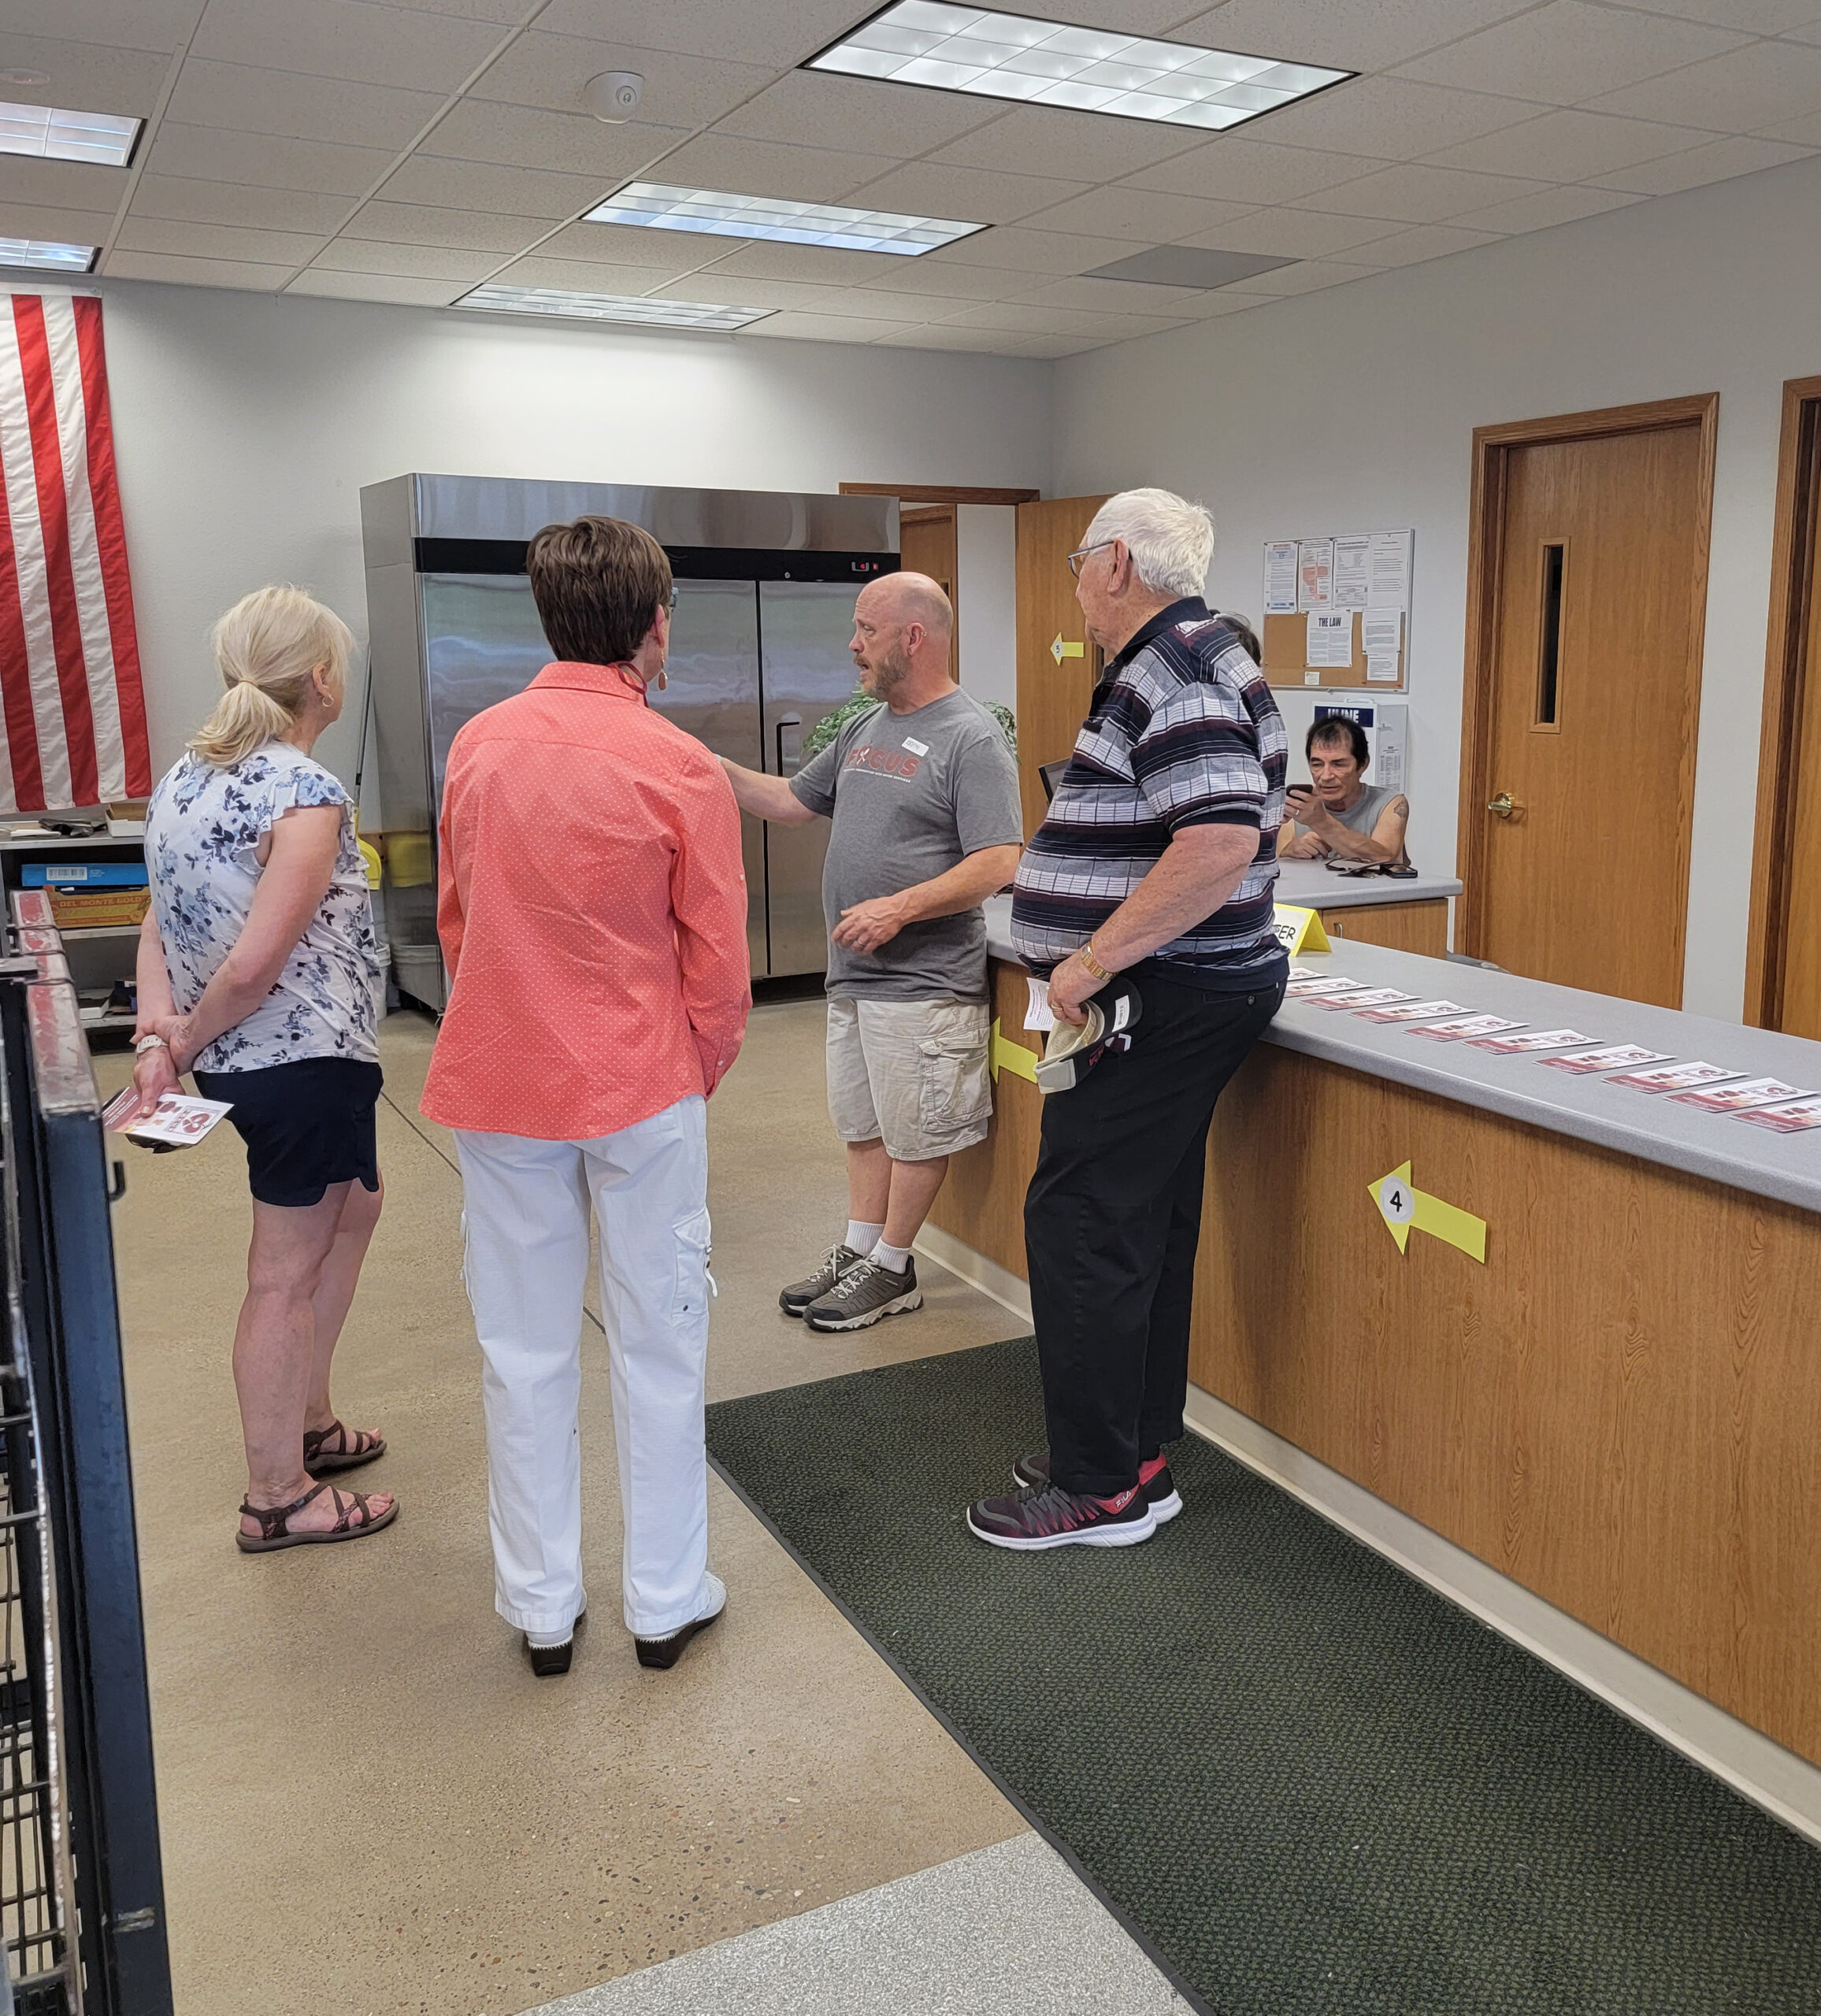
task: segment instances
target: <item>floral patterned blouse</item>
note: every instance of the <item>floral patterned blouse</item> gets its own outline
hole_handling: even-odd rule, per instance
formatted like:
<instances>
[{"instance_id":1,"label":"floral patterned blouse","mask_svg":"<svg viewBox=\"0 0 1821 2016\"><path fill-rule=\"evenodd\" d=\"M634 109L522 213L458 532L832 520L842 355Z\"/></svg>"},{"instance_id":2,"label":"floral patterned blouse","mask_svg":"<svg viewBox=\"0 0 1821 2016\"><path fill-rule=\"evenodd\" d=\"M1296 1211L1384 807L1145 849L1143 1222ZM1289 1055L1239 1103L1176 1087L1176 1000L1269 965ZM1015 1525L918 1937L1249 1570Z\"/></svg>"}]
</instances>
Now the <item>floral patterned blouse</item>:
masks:
<instances>
[{"instance_id":1,"label":"floral patterned blouse","mask_svg":"<svg viewBox=\"0 0 1821 2016\"><path fill-rule=\"evenodd\" d=\"M146 812L146 855L158 928L179 1012L191 1010L245 926L261 870L255 852L261 839L289 808L335 805L343 808L340 839L332 884L265 1001L197 1056L196 1068L209 1072L250 1071L308 1058L334 1058L377 1062L375 987L380 969L365 869L356 844L351 799L334 774L290 744L274 739L231 766L220 769L187 753L156 787Z\"/></svg>"}]
</instances>

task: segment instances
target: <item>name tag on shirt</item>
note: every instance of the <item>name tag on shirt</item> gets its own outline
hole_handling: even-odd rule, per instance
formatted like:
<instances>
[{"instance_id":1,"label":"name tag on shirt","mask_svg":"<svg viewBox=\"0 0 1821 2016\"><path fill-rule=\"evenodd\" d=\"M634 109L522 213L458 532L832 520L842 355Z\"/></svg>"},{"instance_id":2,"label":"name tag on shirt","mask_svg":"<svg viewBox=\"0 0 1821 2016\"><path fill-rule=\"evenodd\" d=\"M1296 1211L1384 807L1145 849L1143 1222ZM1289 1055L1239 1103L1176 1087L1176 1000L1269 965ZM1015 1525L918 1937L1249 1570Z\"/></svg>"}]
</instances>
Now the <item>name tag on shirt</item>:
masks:
<instances>
[{"instance_id":1,"label":"name tag on shirt","mask_svg":"<svg viewBox=\"0 0 1821 2016\"><path fill-rule=\"evenodd\" d=\"M906 736L903 739L902 746L918 757L926 756L929 752L929 746L914 738Z\"/></svg>"}]
</instances>

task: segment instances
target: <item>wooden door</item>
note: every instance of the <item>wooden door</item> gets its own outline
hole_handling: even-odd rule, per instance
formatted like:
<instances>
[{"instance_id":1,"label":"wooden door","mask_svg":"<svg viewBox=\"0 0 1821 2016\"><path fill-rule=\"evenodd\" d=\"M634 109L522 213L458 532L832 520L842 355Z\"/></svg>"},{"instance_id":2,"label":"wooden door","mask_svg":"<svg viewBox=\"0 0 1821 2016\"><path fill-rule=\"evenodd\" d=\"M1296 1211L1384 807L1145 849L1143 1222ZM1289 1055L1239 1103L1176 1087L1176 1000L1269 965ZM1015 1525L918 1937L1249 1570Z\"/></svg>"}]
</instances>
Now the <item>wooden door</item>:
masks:
<instances>
[{"instance_id":1,"label":"wooden door","mask_svg":"<svg viewBox=\"0 0 1821 2016\"><path fill-rule=\"evenodd\" d=\"M1467 949L1513 971L1556 983L1675 1007L1681 999L1712 465L1713 402L1695 400L1483 432L1475 443L1495 456L1476 492L1475 554L1483 634L1470 699L1463 808Z\"/></svg>"},{"instance_id":2,"label":"wooden door","mask_svg":"<svg viewBox=\"0 0 1821 2016\"><path fill-rule=\"evenodd\" d=\"M959 678L959 613L957 592L957 516L955 505L922 506L906 504L900 511L900 562L906 571L922 573L938 582L955 609L955 626L951 648L950 676Z\"/></svg>"},{"instance_id":3,"label":"wooden door","mask_svg":"<svg viewBox=\"0 0 1821 2016\"><path fill-rule=\"evenodd\" d=\"M1812 1038L1821 1038L1821 376L1786 384L1775 525L1745 1008L1747 1021Z\"/></svg>"},{"instance_id":4,"label":"wooden door","mask_svg":"<svg viewBox=\"0 0 1821 2016\"><path fill-rule=\"evenodd\" d=\"M1022 802L1027 838L1040 825L1048 802L1038 769L1041 764L1066 758L1071 752L1099 675L1102 654L1088 638L1066 559L1081 543L1089 524L1105 497L1091 496L1021 503L1018 507L1016 559L1017 712Z\"/></svg>"}]
</instances>

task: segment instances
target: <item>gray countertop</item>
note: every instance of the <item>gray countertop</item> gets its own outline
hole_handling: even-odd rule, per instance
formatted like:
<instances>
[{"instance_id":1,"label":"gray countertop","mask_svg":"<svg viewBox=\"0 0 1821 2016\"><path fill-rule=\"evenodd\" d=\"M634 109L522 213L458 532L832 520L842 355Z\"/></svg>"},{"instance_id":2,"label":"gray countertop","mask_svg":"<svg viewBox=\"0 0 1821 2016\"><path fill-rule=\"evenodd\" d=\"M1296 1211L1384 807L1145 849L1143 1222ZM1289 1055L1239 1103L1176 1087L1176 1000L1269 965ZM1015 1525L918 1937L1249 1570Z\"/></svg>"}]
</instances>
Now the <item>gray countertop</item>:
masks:
<instances>
[{"instance_id":1,"label":"gray countertop","mask_svg":"<svg viewBox=\"0 0 1821 2016\"><path fill-rule=\"evenodd\" d=\"M1356 876L1333 873L1319 862L1281 861L1275 899L1281 904L1328 910L1341 907L1445 899L1460 895L1463 886L1459 880L1420 873L1415 878L1394 878L1382 876Z\"/></svg>"},{"instance_id":2,"label":"gray countertop","mask_svg":"<svg viewBox=\"0 0 1821 2016\"><path fill-rule=\"evenodd\" d=\"M1536 1054L1502 1055L1411 1035L1408 1025L1369 1023L1356 1014L1288 999L1264 1040L1355 1069L1804 1209L1821 1212L1821 1129L1784 1136L1593 1076L1578 1076L1547 1068ZM1507 1016L1537 1031L1568 1027L1585 1033L1590 1047L1628 1043L1665 1052L1675 1062L1703 1061L1750 1077L1775 1077L1804 1091L1821 1091L1821 1043L1532 980L1510 974L1356 942L1326 954L1302 954L1297 965L1426 999L1450 999L1467 1011ZM1009 944L1009 899L988 906L989 950L994 957L1019 964Z\"/></svg>"}]
</instances>

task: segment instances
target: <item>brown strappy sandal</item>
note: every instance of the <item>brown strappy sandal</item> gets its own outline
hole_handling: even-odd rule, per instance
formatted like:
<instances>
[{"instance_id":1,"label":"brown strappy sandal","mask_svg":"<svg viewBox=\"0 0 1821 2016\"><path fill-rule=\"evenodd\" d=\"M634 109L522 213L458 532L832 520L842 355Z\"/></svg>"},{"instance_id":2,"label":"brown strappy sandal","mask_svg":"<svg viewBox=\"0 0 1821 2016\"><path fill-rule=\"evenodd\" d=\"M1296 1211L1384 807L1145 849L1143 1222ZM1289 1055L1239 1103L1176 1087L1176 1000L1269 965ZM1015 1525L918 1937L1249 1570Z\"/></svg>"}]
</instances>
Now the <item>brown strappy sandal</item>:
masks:
<instances>
[{"instance_id":1,"label":"brown strappy sandal","mask_svg":"<svg viewBox=\"0 0 1821 2016\"><path fill-rule=\"evenodd\" d=\"M257 1540L238 1530L236 1537L239 1550L249 1554L277 1551L302 1545L335 1543L365 1536L383 1529L395 1519L399 1508L396 1499L387 1510L376 1516L369 1511L370 1499L365 1493L344 1492L325 1483L320 1483L291 1503L279 1508L259 1508L243 1500L240 1513L257 1521L261 1531ZM287 1521L325 1491L331 1492L339 1517L330 1529L291 1532ZM350 1516L358 1510L361 1523L350 1525Z\"/></svg>"},{"instance_id":2,"label":"brown strappy sandal","mask_svg":"<svg viewBox=\"0 0 1821 2016\"><path fill-rule=\"evenodd\" d=\"M387 1444L384 1438L365 1431L350 1430L339 1419L325 1430L306 1432L303 1439L303 1468L312 1477L350 1469L376 1460L386 1453ZM332 1450L325 1447L332 1436L338 1439L338 1446Z\"/></svg>"}]
</instances>

